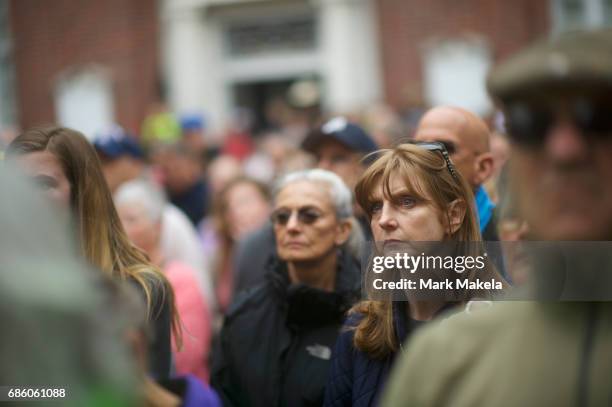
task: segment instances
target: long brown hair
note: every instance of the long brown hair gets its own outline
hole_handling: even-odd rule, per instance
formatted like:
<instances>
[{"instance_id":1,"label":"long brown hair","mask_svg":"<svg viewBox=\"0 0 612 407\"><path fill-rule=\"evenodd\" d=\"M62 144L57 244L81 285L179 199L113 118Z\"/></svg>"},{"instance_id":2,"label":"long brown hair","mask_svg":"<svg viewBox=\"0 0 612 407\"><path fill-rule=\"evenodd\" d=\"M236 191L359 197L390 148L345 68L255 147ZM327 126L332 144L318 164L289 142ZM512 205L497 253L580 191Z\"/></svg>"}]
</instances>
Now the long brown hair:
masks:
<instances>
[{"instance_id":1,"label":"long brown hair","mask_svg":"<svg viewBox=\"0 0 612 407\"><path fill-rule=\"evenodd\" d=\"M103 175L100 162L95 151L82 133L71 129L62 127L48 127L28 130L17 137L7 148L7 157L45 151L52 153L60 162L71 187L70 203L77 232L78 241L83 255L90 263L111 277L135 281L144 291L146 300L148 317L152 319L154 311L153 295L161 295L159 304L169 301L172 317L172 329L176 337L180 338L180 325L174 302L174 293L167 279L148 259L145 253L132 244L125 233L115 208L111 194Z\"/></svg>"},{"instance_id":2,"label":"long brown hair","mask_svg":"<svg viewBox=\"0 0 612 407\"><path fill-rule=\"evenodd\" d=\"M441 221L445 226L450 224L447 208L454 201L460 200L466 206L462 222L457 230L444 239L465 242L481 242L482 238L473 206L474 197L469 185L459 173L451 174L441 153L436 151L429 151L412 144L400 144L396 148L379 151L379 157L365 172L355 187L356 200L371 220L371 204L376 188L382 184L384 197L391 197L390 180L392 175L400 176L404 184L410 187L418 199L432 205L441 216ZM383 358L396 351L398 346L393 317L392 301L365 300L355 305L350 312L364 315L354 331L354 347L377 359ZM478 271L480 276L497 278L499 281L503 281L492 265L488 262L485 271ZM463 298L467 301L473 297L489 296L489 292L470 292L466 291ZM474 272L466 277L471 280L477 278Z\"/></svg>"}]
</instances>

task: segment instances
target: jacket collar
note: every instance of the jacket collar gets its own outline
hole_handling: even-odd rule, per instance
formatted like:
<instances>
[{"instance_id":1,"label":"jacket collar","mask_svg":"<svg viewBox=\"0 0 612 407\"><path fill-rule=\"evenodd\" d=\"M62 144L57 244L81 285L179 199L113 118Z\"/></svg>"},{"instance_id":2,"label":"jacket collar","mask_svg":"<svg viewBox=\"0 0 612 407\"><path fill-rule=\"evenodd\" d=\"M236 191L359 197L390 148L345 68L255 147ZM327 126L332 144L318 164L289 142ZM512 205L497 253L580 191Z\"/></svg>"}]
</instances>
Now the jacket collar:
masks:
<instances>
[{"instance_id":1,"label":"jacket collar","mask_svg":"<svg viewBox=\"0 0 612 407\"><path fill-rule=\"evenodd\" d=\"M286 263L277 258L270 262L270 267L267 278L282 305L287 311L287 322L292 325L303 326L322 325L326 323L336 322L341 323L347 311L359 297L360 281L360 269L355 259L343 250L339 250L338 267L334 292L327 292L302 284L292 284L289 279Z\"/></svg>"}]
</instances>

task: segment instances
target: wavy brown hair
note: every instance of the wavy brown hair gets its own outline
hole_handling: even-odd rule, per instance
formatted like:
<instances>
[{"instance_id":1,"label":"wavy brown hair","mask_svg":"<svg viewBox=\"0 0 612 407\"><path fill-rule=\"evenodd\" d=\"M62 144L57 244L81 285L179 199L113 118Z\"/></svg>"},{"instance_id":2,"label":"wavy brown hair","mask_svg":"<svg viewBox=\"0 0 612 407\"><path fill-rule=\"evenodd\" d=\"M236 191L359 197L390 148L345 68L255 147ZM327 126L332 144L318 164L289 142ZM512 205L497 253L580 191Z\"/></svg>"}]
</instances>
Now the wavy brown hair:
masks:
<instances>
[{"instance_id":1,"label":"wavy brown hair","mask_svg":"<svg viewBox=\"0 0 612 407\"><path fill-rule=\"evenodd\" d=\"M141 287L145 295L148 318L153 318L153 314L162 310L154 310L153 294L160 295L159 304L169 301L172 318L172 330L177 338L181 337L179 320L174 303L174 293L168 281L158 268L151 263L145 253L132 244L125 233L115 208L111 193L104 178L98 156L83 134L72 129L61 127L47 127L28 130L14 139L7 149L8 158L36 152L49 151L60 161L65 175L71 185L70 204L76 228L79 246L85 259L109 276L123 280L133 280Z\"/></svg>"},{"instance_id":2,"label":"wavy brown hair","mask_svg":"<svg viewBox=\"0 0 612 407\"><path fill-rule=\"evenodd\" d=\"M450 225L450 220L447 209L451 203L458 200L465 205L465 213L458 229L452 234L445 236L445 240L464 242L481 242L482 238L474 208L474 196L468 183L457 171L452 175L441 153L437 151L430 151L413 144L401 144L393 148L377 152L379 157L364 173L355 188L356 200L370 219L374 193L381 184L385 198L391 199L390 180L392 175L399 175L407 187L415 194L417 199L433 206L440 216L440 220L444 226ZM354 332L354 346L374 359L381 359L397 351L398 346L394 324L392 301L365 300L355 305L350 312L363 315ZM503 281L491 263L487 262L485 270L477 271L482 278L492 278ZM461 297L464 303L475 297L490 297L490 292L465 291ZM472 280L476 278L476 272L468 272L467 279Z\"/></svg>"}]
</instances>

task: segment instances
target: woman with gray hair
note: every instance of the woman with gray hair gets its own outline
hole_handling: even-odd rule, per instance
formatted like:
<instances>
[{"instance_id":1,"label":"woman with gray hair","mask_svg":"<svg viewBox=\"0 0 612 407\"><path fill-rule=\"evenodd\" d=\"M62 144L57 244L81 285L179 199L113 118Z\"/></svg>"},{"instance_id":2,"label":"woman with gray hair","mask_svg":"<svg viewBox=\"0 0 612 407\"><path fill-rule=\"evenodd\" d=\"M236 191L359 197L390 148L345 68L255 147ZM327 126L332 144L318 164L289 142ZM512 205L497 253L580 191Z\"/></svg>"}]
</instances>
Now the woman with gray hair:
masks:
<instances>
[{"instance_id":1,"label":"woman with gray hair","mask_svg":"<svg viewBox=\"0 0 612 407\"><path fill-rule=\"evenodd\" d=\"M134 180L122 184L115 193L114 198L118 213L124 228L131 242L147 253L150 259L164 274L174 290L177 310L183 326L182 347L172 336L172 350L177 374L192 374L207 383L209 377L208 363L211 335L211 318L206 299L201 294L196 276L197 272L187 264L177 260L166 258L161 243L163 214L166 203L165 198L160 190L145 180Z\"/></svg>"},{"instance_id":2,"label":"woman with gray hair","mask_svg":"<svg viewBox=\"0 0 612 407\"><path fill-rule=\"evenodd\" d=\"M316 169L288 174L279 181L273 192L274 209L271 217L275 234L278 257L269 264L266 281L256 288L246 292L236 300L228 313L221 333L219 349L213 355L212 384L221 396L225 405L267 406L272 405L321 405L333 346L338 335L346 312L358 298L360 285L360 269L353 256L347 255L345 246L352 231L352 213L351 192L337 175L327 171Z\"/></svg>"}]
</instances>

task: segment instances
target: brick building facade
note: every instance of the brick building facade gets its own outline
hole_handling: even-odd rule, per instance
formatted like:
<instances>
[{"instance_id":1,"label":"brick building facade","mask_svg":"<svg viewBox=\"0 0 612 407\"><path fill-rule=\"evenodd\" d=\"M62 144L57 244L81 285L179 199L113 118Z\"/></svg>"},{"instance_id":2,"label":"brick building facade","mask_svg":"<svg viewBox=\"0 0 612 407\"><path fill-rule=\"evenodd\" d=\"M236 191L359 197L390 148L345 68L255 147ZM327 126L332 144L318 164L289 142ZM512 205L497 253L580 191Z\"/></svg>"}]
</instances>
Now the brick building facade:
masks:
<instances>
[{"instance_id":1,"label":"brick building facade","mask_svg":"<svg viewBox=\"0 0 612 407\"><path fill-rule=\"evenodd\" d=\"M377 0L377 6L380 34L382 67L385 98L387 102L398 108L424 98L423 91L424 72L423 67L423 52L426 44L437 41L458 38L482 38L492 52L492 62L496 62L550 31L550 6L548 1L518 0L510 1L494 0Z\"/></svg>"},{"instance_id":2,"label":"brick building facade","mask_svg":"<svg viewBox=\"0 0 612 407\"><path fill-rule=\"evenodd\" d=\"M13 0L10 4L16 78L15 90L19 114L19 124L23 128L56 122L56 92L58 83L73 74L94 67L108 78L111 88L113 119L133 131L138 130L148 107L156 98L158 75L158 21L156 0L55 0L51 2L39 0Z\"/></svg>"},{"instance_id":3,"label":"brick building facade","mask_svg":"<svg viewBox=\"0 0 612 407\"><path fill-rule=\"evenodd\" d=\"M213 39L202 22L203 11L214 4L217 15L226 5L235 15L244 2L244 18L251 18L252 7L294 4L309 10L320 19L326 9L345 24L344 32L331 37L350 39L351 24L341 13L358 4L368 4L361 13L371 12L377 35L370 49L380 68L363 71L376 77L370 92L360 96L365 102L375 103L382 93L382 100L401 110L417 103L432 103L431 74L426 65L426 50L437 43L452 40L477 41L484 49L482 70L551 30L551 1L514 0L322 0L317 2L294 0L290 2L201 0L191 1L171 0L168 5L193 4L189 20L182 13L175 13L179 22L171 37L179 40L173 48L181 59L166 52L164 63L175 76L161 78L161 59L164 31L159 21L167 20L159 0L57 0L50 2L39 0L11 0L10 7L16 79L15 88L20 127L24 128L58 121L58 87L72 76L84 71L95 71L108 82L112 120L134 132L138 131L150 105L157 100L162 78L169 87L172 105L175 109L194 108L210 113L223 107L226 114L234 103L225 91L232 86L226 65L218 61L224 54L211 59L212 52L204 52L203 35L210 43ZM355 92L363 87L363 78L359 80L361 87L355 88L350 75L357 61L350 61L345 70L335 70L328 58L323 65L313 66L312 73L344 86L326 107L341 111L345 108L335 106L333 101L359 98ZM73 95L69 107L86 100L78 90ZM483 72L473 77L473 83L482 83ZM334 56L341 62L337 52L327 52L327 57ZM284 69L275 62L272 72ZM207 77L211 83L205 86L199 83ZM355 44L347 44L345 48L350 51ZM367 54L357 50L350 55ZM344 48L335 42L336 51ZM455 94L461 94L462 89L454 89ZM219 46L209 43L211 50ZM298 74L288 75L284 76L299 78ZM327 75L323 66L333 74ZM337 28L334 22L327 27ZM323 51L314 49L313 55ZM481 100L486 98L482 90Z\"/></svg>"}]
</instances>

